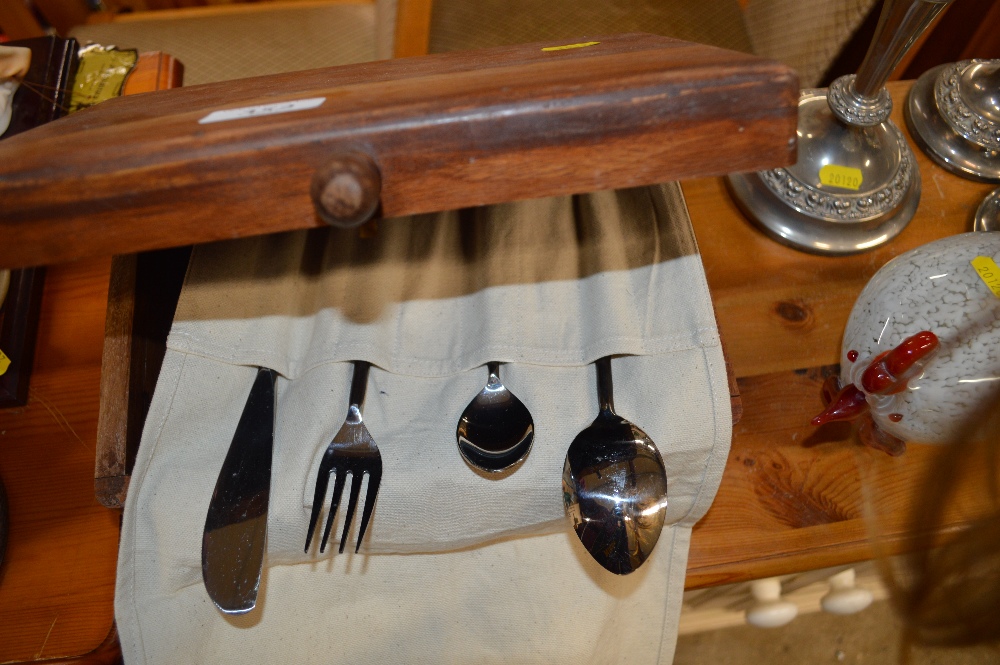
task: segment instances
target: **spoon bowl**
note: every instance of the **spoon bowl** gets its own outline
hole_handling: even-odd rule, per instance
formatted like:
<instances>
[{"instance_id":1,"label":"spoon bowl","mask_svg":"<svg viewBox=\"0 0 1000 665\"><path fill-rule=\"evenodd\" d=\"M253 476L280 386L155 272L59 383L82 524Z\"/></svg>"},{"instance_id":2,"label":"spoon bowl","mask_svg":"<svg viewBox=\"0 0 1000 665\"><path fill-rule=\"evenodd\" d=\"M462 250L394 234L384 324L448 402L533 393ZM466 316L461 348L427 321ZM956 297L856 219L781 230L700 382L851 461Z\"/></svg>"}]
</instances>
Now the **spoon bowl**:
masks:
<instances>
[{"instance_id":1,"label":"spoon bowl","mask_svg":"<svg viewBox=\"0 0 1000 665\"><path fill-rule=\"evenodd\" d=\"M594 559L610 572L621 575L633 572L650 556L664 525L667 502L667 478L664 464L655 443L639 427L614 413L610 357L596 361L600 410L594 422L576 436L567 453L563 475L563 489L566 511L580 540Z\"/></svg>"},{"instance_id":2,"label":"spoon bowl","mask_svg":"<svg viewBox=\"0 0 1000 665\"><path fill-rule=\"evenodd\" d=\"M499 473L515 465L525 458L529 452L533 441L533 420L530 413L523 403L503 385L499 378L499 362L488 362L489 377L486 385L469 404L460 418L457 430L458 447L465 460L474 467L489 473Z\"/></svg>"}]
</instances>

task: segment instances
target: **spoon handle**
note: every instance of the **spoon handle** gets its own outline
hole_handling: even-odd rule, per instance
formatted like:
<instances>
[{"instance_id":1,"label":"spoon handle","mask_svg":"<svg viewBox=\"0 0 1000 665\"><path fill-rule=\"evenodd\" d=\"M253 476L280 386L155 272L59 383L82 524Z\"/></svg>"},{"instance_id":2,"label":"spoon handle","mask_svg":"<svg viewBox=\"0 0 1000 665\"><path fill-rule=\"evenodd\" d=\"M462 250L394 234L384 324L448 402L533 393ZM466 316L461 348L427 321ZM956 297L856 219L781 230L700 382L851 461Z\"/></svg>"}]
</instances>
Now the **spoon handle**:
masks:
<instances>
[{"instance_id":1,"label":"spoon handle","mask_svg":"<svg viewBox=\"0 0 1000 665\"><path fill-rule=\"evenodd\" d=\"M366 361L353 361L354 367L349 399L350 406L361 407L365 397L368 375L370 364Z\"/></svg>"},{"instance_id":2,"label":"spoon handle","mask_svg":"<svg viewBox=\"0 0 1000 665\"><path fill-rule=\"evenodd\" d=\"M611 357L609 356L596 360L598 395L600 411L605 411L614 412L613 393L613 383L611 365Z\"/></svg>"},{"instance_id":3,"label":"spoon handle","mask_svg":"<svg viewBox=\"0 0 1000 665\"><path fill-rule=\"evenodd\" d=\"M499 369L500 363L497 361L490 361L487 363L488 371L491 375L496 375L499 379Z\"/></svg>"}]
</instances>

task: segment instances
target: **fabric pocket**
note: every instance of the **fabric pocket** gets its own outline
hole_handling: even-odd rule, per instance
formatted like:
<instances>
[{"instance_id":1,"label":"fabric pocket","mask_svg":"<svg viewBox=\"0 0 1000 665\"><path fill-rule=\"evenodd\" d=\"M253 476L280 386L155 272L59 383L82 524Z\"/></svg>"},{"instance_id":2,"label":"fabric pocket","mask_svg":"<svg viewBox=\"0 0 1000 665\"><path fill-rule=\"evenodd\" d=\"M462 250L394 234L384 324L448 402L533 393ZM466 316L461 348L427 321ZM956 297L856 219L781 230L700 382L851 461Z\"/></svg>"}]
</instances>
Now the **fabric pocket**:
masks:
<instances>
[{"instance_id":1,"label":"fabric pocket","mask_svg":"<svg viewBox=\"0 0 1000 665\"><path fill-rule=\"evenodd\" d=\"M373 662L605 662L626 650L638 662L670 661L691 527L709 507L721 478L731 434L728 383L707 287L679 187L666 185L381 222L376 239L330 230L300 232L198 247L192 260L137 457L124 515L115 612L127 660L138 662L213 662L225 659ZM669 479L667 525L652 557L639 571L623 578L600 569L572 533L563 509L561 479L566 449L598 413L595 359L612 354L616 411L645 430L662 453ZM259 610L236 620L216 612L201 583L201 540L207 506L259 365L279 371L266 555ZM382 484L360 557L303 551L319 459L345 420L354 359L372 362L362 414L383 458ZM532 451L514 471L492 477L467 466L456 447L456 429L461 412L486 383L488 361L502 361L500 379L531 411L536 429ZM338 539L345 508L340 509L333 535Z\"/></svg>"},{"instance_id":2,"label":"fabric pocket","mask_svg":"<svg viewBox=\"0 0 1000 665\"><path fill-rule=\"evenodd\" d=\"M329 229L240 240L199 247L195 253L168 342L170 348L238 364L269 367L292 379L325 363L364 360L395 374L430 377L450 376L496 360L552 366L584 365L601 356L613 354L647 355L719 343L706 285L679 187L672 185L532 201L381 222L375 238Z\"/></svg>"}]
</instances>

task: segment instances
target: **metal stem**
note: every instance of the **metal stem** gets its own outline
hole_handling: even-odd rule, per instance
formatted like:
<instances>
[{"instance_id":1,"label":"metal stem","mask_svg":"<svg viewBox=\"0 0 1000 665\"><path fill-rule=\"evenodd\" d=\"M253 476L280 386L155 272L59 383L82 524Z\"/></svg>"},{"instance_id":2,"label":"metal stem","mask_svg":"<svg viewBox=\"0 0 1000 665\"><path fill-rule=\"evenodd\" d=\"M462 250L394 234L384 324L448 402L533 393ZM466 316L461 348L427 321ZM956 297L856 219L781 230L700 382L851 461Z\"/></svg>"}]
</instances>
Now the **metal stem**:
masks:
<instances>
[{"instance_id":1,"label":"metal stem","mask_svg":"<svg viewBox=\"0 0 1000 665\"><path fill-rule=\"evenodd\" d=\"M952 0L885 0L873 40L857 74L855 88L858 94L866 98L874 98L885 84L890 75L917 39L935 18Z\"/></svg>"},{"instance_id":2,"label":"metal stem","mask_svg":"<svg viewBox=\"0 0 1000 665\"><path fill-rule=\"evenodd\" d=\"M933 20L952 0L886 0L882 10L873 40L857 74L839 77L829 86L828 101L831 111L841 120L851 125L862 127L878 125L888 119L892 109L892 100L885 87L889 76L918 38Z\"/></svg>"},{"instance_id":3,"label":"metal stem","mask_svg":"<svg viewBox=\"0 0 1000 665\"><path fill-rule=\"evenodd\" d=\"M370 365L367 361L354 361L354 368L349 399L350 406L356 406L360 409L364 401Z\"/></svg>"},{"instance_id":4,"label":"metal stem","mask_svg":"<svg viewBox=\"0 0 1000 665\"><path fill-rule=\"evenodd\" d=\"M610 357L604 357L595 361L595 365L597 370L597 376L599 407L602 412L607 411L614 412L613 395L613 383Z\"/></svg>"}]
</instances>

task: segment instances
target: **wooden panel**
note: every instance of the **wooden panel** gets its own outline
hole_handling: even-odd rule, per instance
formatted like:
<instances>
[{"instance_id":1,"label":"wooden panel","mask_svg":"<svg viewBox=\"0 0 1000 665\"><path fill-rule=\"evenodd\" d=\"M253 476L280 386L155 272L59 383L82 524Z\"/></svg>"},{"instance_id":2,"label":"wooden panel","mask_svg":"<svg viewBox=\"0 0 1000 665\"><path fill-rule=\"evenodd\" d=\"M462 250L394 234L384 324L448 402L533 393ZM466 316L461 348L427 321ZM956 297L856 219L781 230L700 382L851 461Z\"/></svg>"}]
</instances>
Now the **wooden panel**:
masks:
<instances>
[{"instance_id":1,"label":"wooden panel","mask_svg":"<svg viewBox=\"0 0 1000 665\"><path fill-rule=\"evenodd\" d=\"M159 21L171 19L194 19L266 12L290 8L326 7L332 5L355 4L371 4L372 0L268 0L261 2L214 3L197 0L193 3L173 0L124 0L120 2L112 1L106 4L129 6L135 7L135 11L120 13L102 12L91 14L87 21L87 24L112 23L128 23L152 20ZM140 3L145 6L139 7Z\"/></svg>"},{"instance_id":2,"label":"wooden panel","mask_svg":"<svg viewBox=\"0 0 1000 665\"><path fill-rule=\"evenodd\" d=\"M0 245L0 266L20 266L321 225L308 195L310 177L336 152L351 148L372 154L382 174L381 213L393 216L550 195L597 190L786 164L794 158L797 81L788 68L739 53L647 35L603 37L590 47L544 52L539 44L393 60L208 85L113 100L0 145L0 228L8 241ZM304 99L324 98L319 108L210 124L197 122L214 110ZM71 154L58 154L68 142L77 147Z\"/></svg>"},{"instance_id":3,"label":"wooden panel","mask_svg":"<svg viewBox=\"0 0 1000 665\"><path fill-rule=\"evenodd\" d=\"M165 350L165 340L173 317L190 249L116 255L112 261L102 362L101 393L94 475L95 495L108 508L122 508L132 465ZM154 52L141 54L124 87L123 94L130 95L179 87L182 81L183 66L169 54Z\"/></svg>"},{"instance_id":4,"label":"wooden panel","mask_svg":"<svg viewBox=\"0 0 1000 665\"><path fill-rule=\"evenodd\" d=\"M180 293L190 253L190 246L119 256L113 258L105 335L95 471L95 494L101 503L110 508L122 508L133 463L166 348L166 340Z\"/></svg>"},{"instance_id":5,"label":"wooden panel","mask_svg":"<svg viewBox=\"0 0 1000 665\"><path fill-rule=\"evenodd\" d=\"M819 393L823 377L836 370L842 334L853 303L871 276L891 258L922 244L971 229L972 214L993 186L968 181L940 169L914 146L922 183L922 198L914 220L894 241L874 251L850 257L813 256L778 244L756 229L737 209L720 178L685 181L683 187L713 297L719 327L738 381L745 415L737 427L719 494L708 514L694 529L686 584L691 587L721 584L848 563L874 556L864 514L864 490L878 490L880 526L890 552L904 548L909 499L933 470L934 447L911 445L901 458L891 458L850 443L850 424L836 423L817 430L807 422L822 408ZM889 84L895 102L894 119L903 129L902 112L910 82ZM964 517L953 513L942 527L962 525ZM966 497L974 506L977 497Z\"/></svg>"},{"instance_id":6,"label":"wooden panel","mask_svg":"<svg viewBox=\"0 0 1000 665\"><path fill-rule=\"evenodd\" d=\"M11 40L18 40L44 36L45 31L26 5L19 0L0 0L0 28Z\"/></svg>"},{"instance_id":7,"label":"wooden panel","mask_svg":"<svg viewBox=\"0 0 1000 665\"><path fill-rule=\"evenodd\" d=\"M182 84L184 67L182 63L172 56L161 52L149 52L140 54L135 66L126 79L122 92L125 96L154 91L175 88Z\"/></svg>"},{"instance_id":8,"label":"wooden panel","mask_svg":"<svg viewBox=\"0 0 1000 665\"><path fill-rule=\"evenodd\" d=\"M120 513L109 510L94 500L94 482L87 471L102 459L97 446L98 399L111 372L102 372L105 335L105 319L112 261L107 257L48 268L38 329L35 365L27 407L0 411L0 469L10 500L11 535L0 577L0 662L66 659L59 662L116 663L122 659L114 627L113 604ZM155 54L143 54L130 80L132 93L177 81L171 58Z\"/></svg>"},{"instance_id":9,"label":"wooden panel","mask_svg":"<svg viewBox=\"0 0 1000 665\"><path fill-rule=\"evenodd\" d=\"M133 352L132 338L136 303L135 292L138 254L124 254L112 258L104 341L98 423L94 473L95 495L101 504L110 508L123 508L127 488L126 469L127 447L137 428L141 430L129 415L129 407L133 404L131 387ZM136 358L136 365L142 363Z\"/></svg>"},{"instance_id":10,"label":"wooden panel","mask_svg":"<svg viewBox=\"0 0 1000 665\"><path fill-rule=\"evenodd\" d=\"M432 0L397 0L397 8L394 51L394 56L398 58L424 55L428 54L432 8Z\"/></svg>"},{"instance_id":11,"label":"wooden panel","mask_svg":"<svg viewBox=\"0 0 1000 665\"><path fill-rule=\"evenodd\" d=\"M0 470L10 503L10 531L0 587L0 662L38 660L87 654L102 644L113 628L113 599L119 515L95 502L90 474L95 450L103 318L110 263L108 258L48 268L37 346L37 357L26 407L0 410Z\"/></svg>"},{"instance_id":12,"label":"wooden panel","mask_svg":"<svg viewBox=\"0 0 1000 665\"><path fill-rule=\"evenodd\" d=\"M85 24L91 12L84 0L31 0L44 17L50 26L55 29L58 34L65 36L74 26Z\"/></svg>"}]
</instances>

